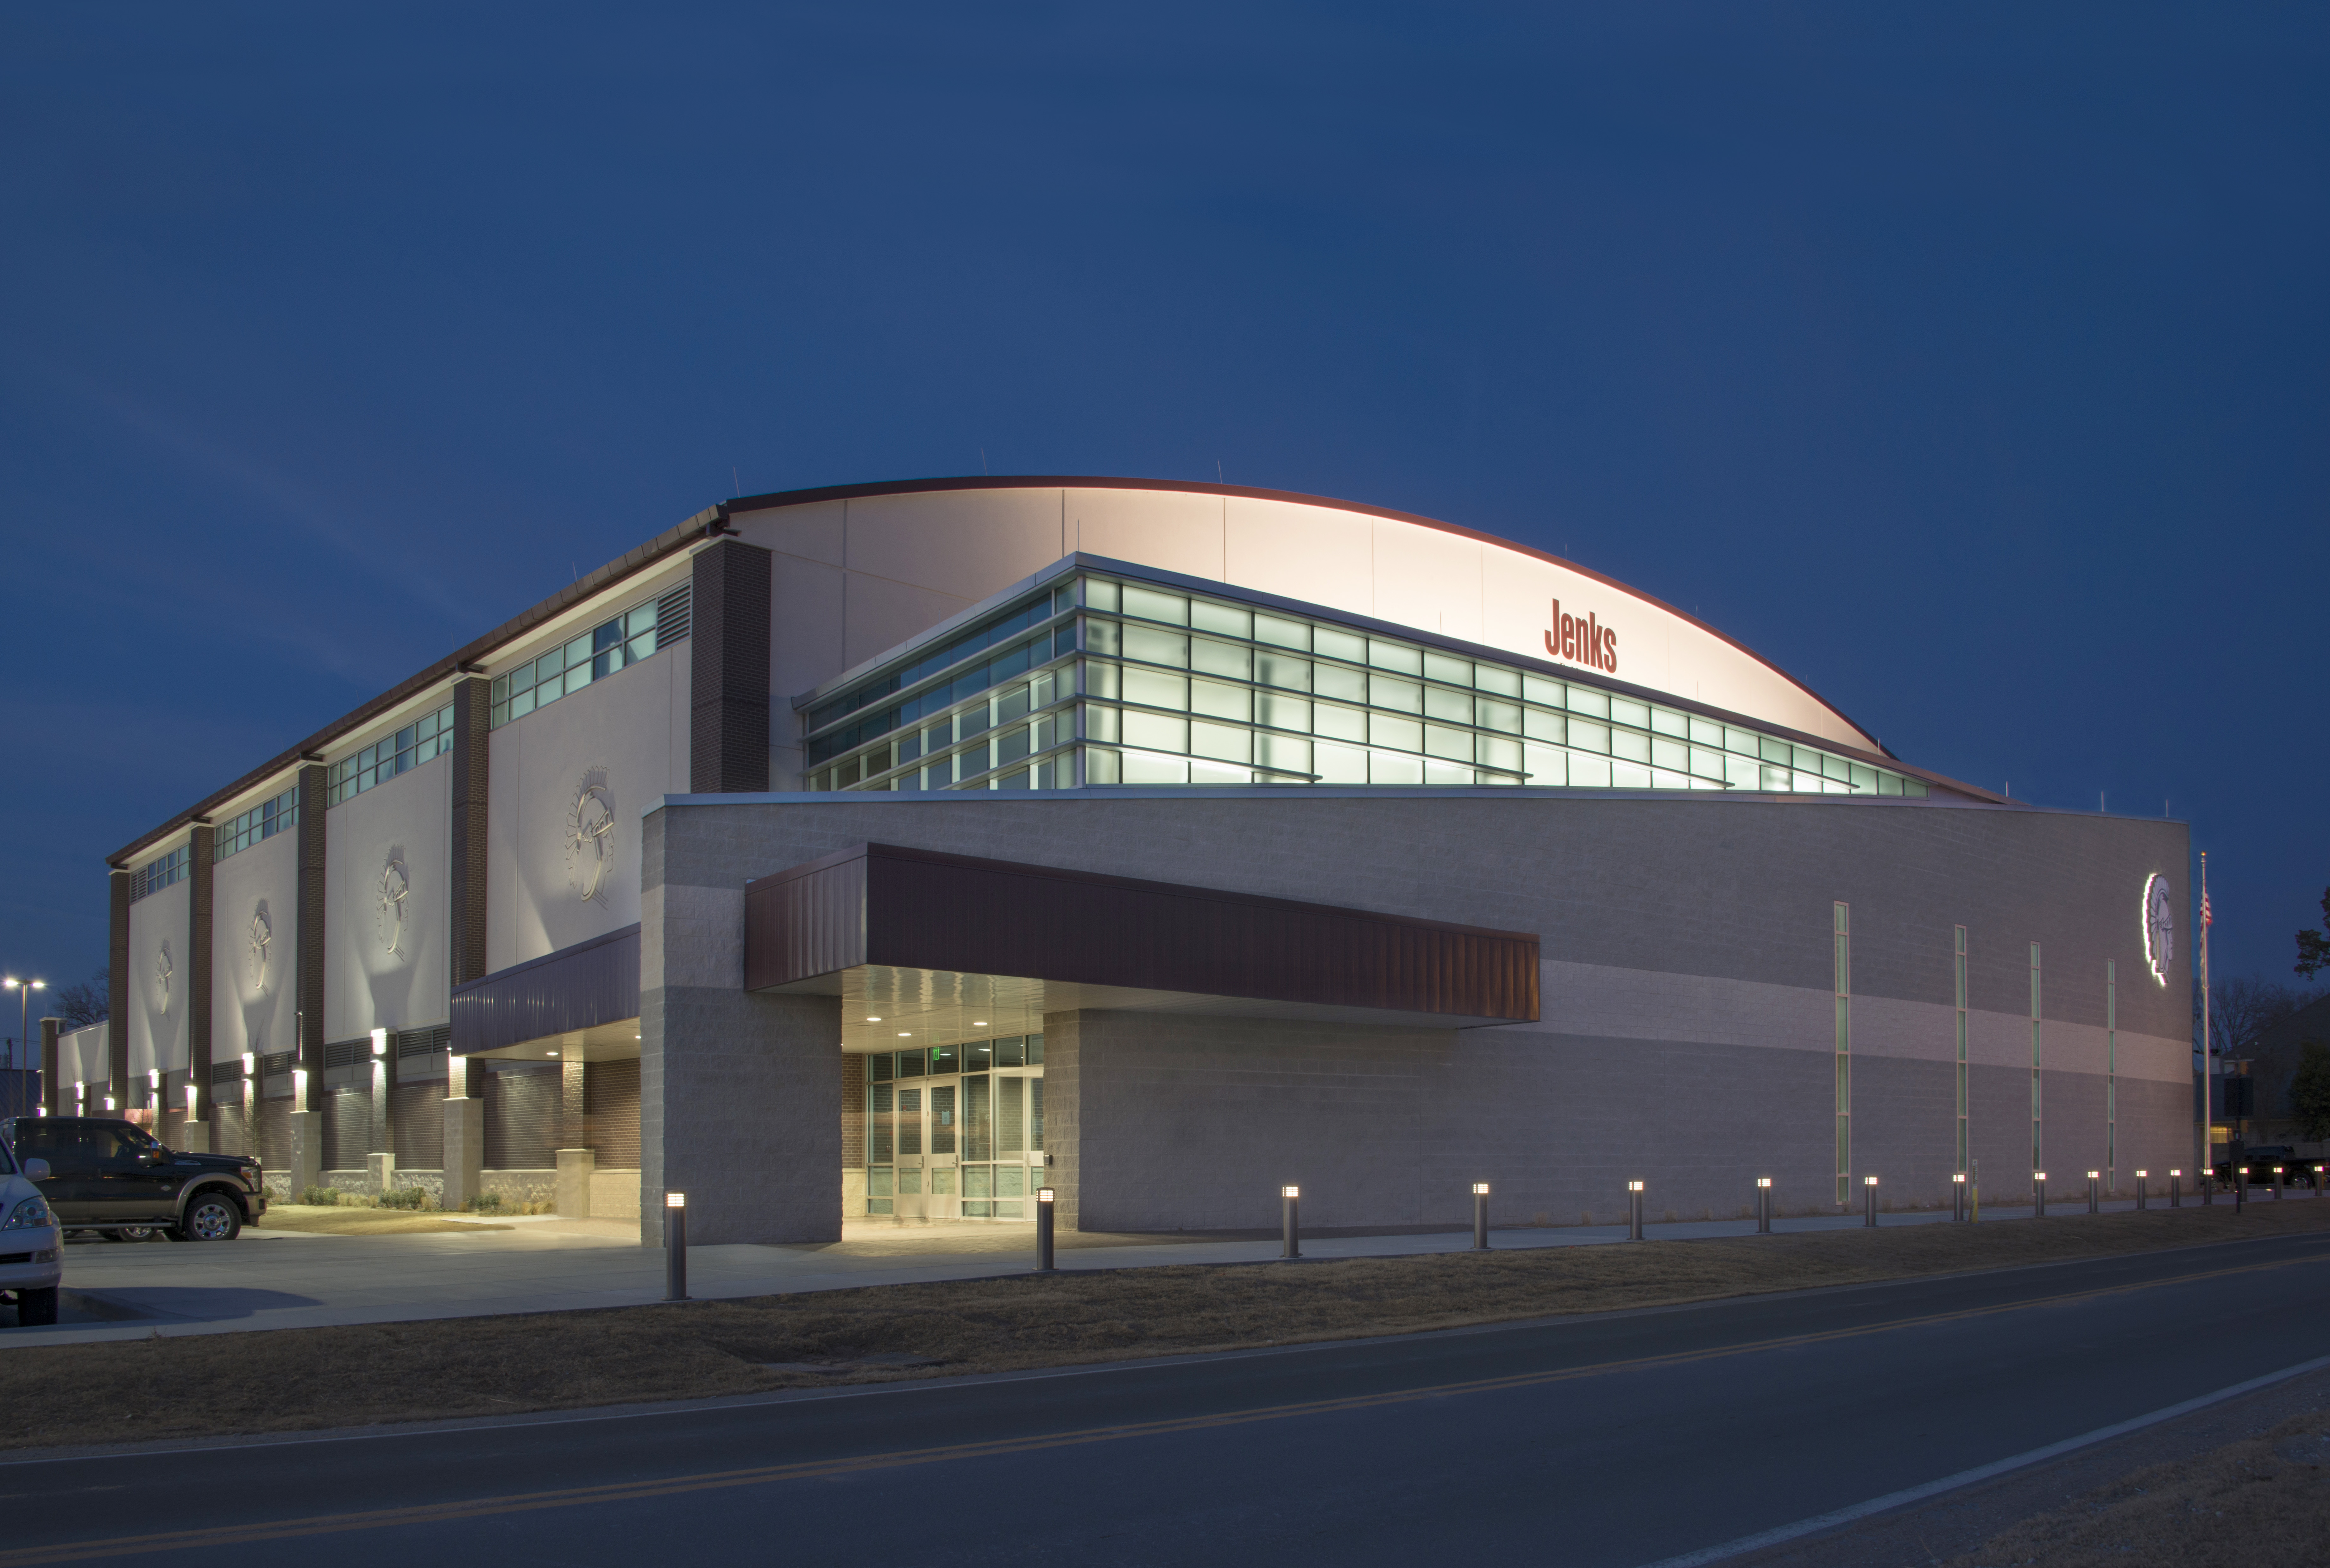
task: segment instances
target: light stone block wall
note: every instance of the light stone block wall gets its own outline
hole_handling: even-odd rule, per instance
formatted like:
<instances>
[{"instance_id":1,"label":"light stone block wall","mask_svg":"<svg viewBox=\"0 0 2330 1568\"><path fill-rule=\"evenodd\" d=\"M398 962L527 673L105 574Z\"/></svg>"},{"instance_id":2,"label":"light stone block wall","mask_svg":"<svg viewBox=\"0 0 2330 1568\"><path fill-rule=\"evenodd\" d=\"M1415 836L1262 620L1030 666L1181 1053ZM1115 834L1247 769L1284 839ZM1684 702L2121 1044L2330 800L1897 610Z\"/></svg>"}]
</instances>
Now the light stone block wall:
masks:
<instances>
[{"instance_id":1,"label":"light stone block wall","mask_svg":"<svg viewBox=\"0 0 2330 1568\"><path fill-rule=\"evenodd\" d=\"M791 1050L805 1032L745 1020L737 948L744 882L869 840L1538 932L1544 945L1542 1017L1533 1025L1454 1031L1348 1031L1246 1020L1061 1014L1047 1026L1047 1130L1064 1223L1100 1228L1275 1224L1278 1184L1302 1184L1306 1224L1463 1223L1472 1180L1490 1180L1496 1223L1617 1219L1628 1177L1649 1181L1652 1214L1738 1214L1759 1175L1774 1176L1784 1211L1834 1206L1831 902L1852 904L1855 1176L1879 1174L1889 1204L1945 1204L1955 1156L1953 926L1970 928L1972 1138L1993 1200L2029 1188L2029 941L2044 944L2046 1158L2052 1175L2103 1166L2104 962L2119 966L2119 1180L2190 1160L2190 1082L2181 985L2159 986L2144 970L2138 913L2145 876L2185 864L2183 825L1921 802L1601 798L1488 791L1433 797L1322 792L1036 798L877 796L667 803L644 831L649 969L684 959L692 972L672 1055L732 1053L739 1025ZM830 1159L795 1179L838 1208ZM699 1137L687 1114L673 1113L671 1147ZM642 1121L651 1149L667 1123Z\"/></svg>"}]
</instances>

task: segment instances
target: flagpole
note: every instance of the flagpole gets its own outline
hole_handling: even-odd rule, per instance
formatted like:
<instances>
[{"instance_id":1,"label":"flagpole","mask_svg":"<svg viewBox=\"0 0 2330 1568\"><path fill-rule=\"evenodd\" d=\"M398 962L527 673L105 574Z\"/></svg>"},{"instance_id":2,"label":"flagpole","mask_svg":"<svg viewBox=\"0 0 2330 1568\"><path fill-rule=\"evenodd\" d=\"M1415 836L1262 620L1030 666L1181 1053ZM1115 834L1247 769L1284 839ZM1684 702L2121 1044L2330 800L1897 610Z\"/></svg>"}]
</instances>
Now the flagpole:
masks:
<instances>
[{"instance_id":1,"label":"flagpole","mask_svg":"<svg viewBox=\"0 0 2330 1568\"><path fill-rule=\"evenodd\" d=\"M2198 1129L2199 1151L2196 1157L2196 1181L2214 1181L2209 1136L2212 1119L2211 1093L2212 1079L2212 1011L2211 1002L2209 949L2211 914L2207 888L2207 852L2200 853L2202 888L2201 946L2201 975L2203 1007L2203 1046L2201 1058L2200 1115Z\"/></svg>"}]
</instances>

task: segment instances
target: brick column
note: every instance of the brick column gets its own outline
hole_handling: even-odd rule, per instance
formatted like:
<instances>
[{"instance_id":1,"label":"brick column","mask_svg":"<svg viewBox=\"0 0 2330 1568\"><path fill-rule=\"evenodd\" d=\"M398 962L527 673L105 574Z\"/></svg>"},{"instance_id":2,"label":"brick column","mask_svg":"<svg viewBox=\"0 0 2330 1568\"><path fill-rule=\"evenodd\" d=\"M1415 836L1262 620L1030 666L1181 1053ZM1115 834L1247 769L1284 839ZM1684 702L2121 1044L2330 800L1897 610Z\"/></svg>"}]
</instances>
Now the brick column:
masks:
<instances>
[{"instance_id":1,"label":"brick column","mask_svg":"<svg viewBox=\"0 0 2330 1568\"><path fill-rule=\"evenodd\" d=\"M109 944L109 978L108 1080L117 1105L127 1105L128 1072L128 1033L129 1015L129 918L131 872L115 868L109 878L110 921Z\"/></svg>"},{"instance_id":2,"label":"brick column","mask_svg":"<svg viewBox=\"0 0 2330 1568\"><path fill-rule=\"evenodd\" d=\"M451 985L456 987L483 977L487 971L488 812L488 808L490 682L470 677L455 685L450 855L450 959Z\"/></svg>"},{"instance_id":3,"label":"brick column","mask_svg":"<svg viewBox=\"0 0 2330 1568\"><path fill-rule=\"evenodd\" d=\"M300 1029L295 1044L295 1066L306 1070L311 1097L322 1091L324 1063L326 945L326 768L317 763L300 767L298 777L299 822L297 830L295 993Z\"/></svg>"},{"instance_id":4,"label":"brick column","mask_svg":"<svg viewBox=\"0 0 2330 1568\"><path fill-rule=\"evenodd\" d=\"M45 1017L41 1020L41 1049L40 1064L42 1094L41 1102L45 1113L51 1116L62 1114L59 1095L59 1038L61 1019Z\"/></svg>"},{"instance_id":5,"label":"brick column","mask_svg":"<svg viewBox=\"0 0 2330 1568\"><path fill-rule=\"evenodd\" d=\"M725 538L695 556L693 565L691 651L691 791L696 793L761 792L770 789L772 552Z\"/></svg>"},{"instance_id":6,"label":"brick column","mask_svg":"<svg viewBox=\"0 0 2330 1568\"><path fill-rule=\"evenodd\" d=\"M194 1090L194 1104L188 1106L182 1096L176 1110L187 1113L188 1120L209 1120L213 1003L214 828L200 824L193 829L190 855L190 918L189 1054L188 1082Z\"/></svg>"}]
</instances>

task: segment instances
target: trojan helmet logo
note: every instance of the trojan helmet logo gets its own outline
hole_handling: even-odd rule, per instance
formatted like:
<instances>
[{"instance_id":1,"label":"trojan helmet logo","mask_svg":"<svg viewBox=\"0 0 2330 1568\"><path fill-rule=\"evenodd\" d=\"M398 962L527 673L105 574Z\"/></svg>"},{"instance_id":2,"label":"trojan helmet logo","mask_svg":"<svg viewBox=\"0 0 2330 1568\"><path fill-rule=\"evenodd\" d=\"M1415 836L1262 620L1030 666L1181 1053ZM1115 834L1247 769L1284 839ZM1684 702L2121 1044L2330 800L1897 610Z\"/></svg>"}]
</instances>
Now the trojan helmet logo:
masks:
<instances>
[{"instance_id":1,"label":"trojan helmet logo","mask_svg":"<svg viewBox=\"0 0 2330 1568\"><path fill-rule=\"evenodd\" d=\"M152 974L154 1006L156 1011L166 1011L171 1004L175 967L168 942L165 940L158 948Z\"/></svg>"},{"instance_id":2,"label":"trojan helmet logo","mask_svg":"<svg viewBox=\"0 0 2330 1568\"><path fill-rule=\"evenodd\" d=\"M269 951L272 938L270 922L265 901L261 900L255 906L247 930L247 955L251 983L255 992L263 994L267 981Z\"/></svg>"},{"instance_id":3,"label":"trojan helmet logo","mask_svg":"<svg viewBox=\"0 0 2330 1568\"><path fill-rule=\"evenodd\" d=\"M380 940L386 952L402 957L405 951L410 890L409 873L400 855L392 851L384 861L376 883L376 922Z\"/></svg>"},{"instance_id":4,"label":"trojan helmet logo","mask_svg":"<svg viewBox=\"0 0 2330 1568\"><path fill-rule=\"evenodd\" d=\"M2174 928L2173 897L2167 878L2155 873L2146 880L2144 902L2144 933L2146 959L2155 979L2164 986L2168 968L2174 958Z\"/></svg>"},{"instance_id":5,"label":"trojan helmet logo","mask_svg":"<svg viewBox=\"0 0 2330 1568\"><path fill-rule=\"evenodd\" d=\"M604 768L592 768L582 774L568 810L564 843L570 890L581 902L607 905L606 888L612 873L616 848L616 822L613 799Z\"/></svg>"}]
</instances>

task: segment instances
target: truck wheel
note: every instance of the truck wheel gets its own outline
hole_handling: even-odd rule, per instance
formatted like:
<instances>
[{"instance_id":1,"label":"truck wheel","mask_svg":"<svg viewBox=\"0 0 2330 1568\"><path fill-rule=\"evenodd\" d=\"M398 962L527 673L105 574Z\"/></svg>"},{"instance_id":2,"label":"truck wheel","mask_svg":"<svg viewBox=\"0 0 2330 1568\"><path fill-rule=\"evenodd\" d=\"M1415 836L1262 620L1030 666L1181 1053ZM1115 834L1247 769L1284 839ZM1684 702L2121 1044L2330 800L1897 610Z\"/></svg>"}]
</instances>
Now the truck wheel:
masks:
<instances>
[{"instance_id":1,"label":"truck wheel","mask_svg":"<svg viewBox=\"0 0 2330 1568\"><path fill-rule=\"evenodd\" d=\"M21 1327L51 1326L58 1321L58 1288L52 1287L39 1289L21 1289L16 1292L18 1322Z\"/></svg>"},{"instance_id":2,"label":"truck wheel","mask_svg":"<svg viewBox=\"0 0 2330 1568\"><path fill-rule=\"evenodd\" d=\"M243 1225L241 1210L232 1200L217 1193L199 1194L187 1208L180 1228L183 1233L194 1240L205 1242L234 1240Z\"/></svg>"},{"instance_id":3,"label":"truck wheel","mask_svg":"<svg viewBox=\"0 0 2330 1568\"><path fill-rule=\"evenodd\" d=\"M159 1228L155 1226L126 1226L115 1233L118 1240L128 1242L147 1242L154 1239Z\"/></svg>"}]
</instances>

